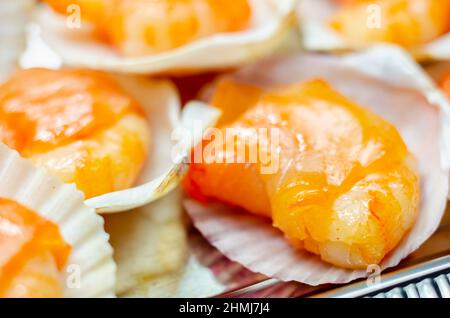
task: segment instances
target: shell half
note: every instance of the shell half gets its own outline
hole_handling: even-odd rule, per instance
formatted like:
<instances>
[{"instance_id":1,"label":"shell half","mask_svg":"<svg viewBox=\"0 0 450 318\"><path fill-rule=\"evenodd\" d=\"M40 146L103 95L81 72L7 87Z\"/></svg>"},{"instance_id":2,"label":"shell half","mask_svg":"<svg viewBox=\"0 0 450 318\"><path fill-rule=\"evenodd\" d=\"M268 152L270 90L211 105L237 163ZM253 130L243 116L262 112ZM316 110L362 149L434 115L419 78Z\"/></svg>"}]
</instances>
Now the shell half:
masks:
<instances>
[{"instance_id":1,"label":"shell half","mask_svg":"<svg viewBox=\"0 0 450 318\"><path fill-rule=\"evenodd\" d=\"M203 38L173 50L163 53L134 58L128 58L120 56L109 47L100 43L92 37L89 27L77 29L68 29L65 22L65 18L54 13L47 7L41 6L37 11L37 20L43 31L44 40L61 56L66 65L118 72L148 74L161 73L190 72L208 69L222 69L240 65L254 60L270 53L279 46L295 20L294 12L296 0L250 0L253 13L251 26L246 30L239 32L220 34Z\"/></svg>"},{"instance_id":2,"label":"shell half","mask_svg":"<svg viewBox=\"0 0 450 318\"><path fill-rule=\"evenodd\" d=\"M133 96L138 100L143 107L150 124L152 139L147 160L136 186L131 188L106 194L86 200L87 205L93 207L100 213L113 213L128 210L145 205L160 198L168 193L177 186L187 171L188 165L187 161L189 149L202 139L202 134L194 136L194 130L203 131L214 124L220 116L220 110L199 102L190 102L181 110L177 92L172 83L168 81L154 81L142 78L122 76L115 76L119 83ZM189 138L180 140L176 135L177 131L185 132Z\"/></svg>"},{"instance_id":3,"label":"shell half","mask_svg":"<svg viewBox=\"0 0 450 318\"><path fill-rule=\"evenodd\" d=\"M72 250L64 272L64 297L115 297L116 266L112 256L113 251L108 241L110 236L104 232L104 219L96 214L94 209L86 206L83 201L83 194L72 185L62 183L58 178L48 175L43 168L37 168L28 161L19 156L19 154L0 143L0 177L2 181L0 185L0 197L11 199L35 211L58 225L64 240L72 246Z\"/></svg>"}]
</instances>

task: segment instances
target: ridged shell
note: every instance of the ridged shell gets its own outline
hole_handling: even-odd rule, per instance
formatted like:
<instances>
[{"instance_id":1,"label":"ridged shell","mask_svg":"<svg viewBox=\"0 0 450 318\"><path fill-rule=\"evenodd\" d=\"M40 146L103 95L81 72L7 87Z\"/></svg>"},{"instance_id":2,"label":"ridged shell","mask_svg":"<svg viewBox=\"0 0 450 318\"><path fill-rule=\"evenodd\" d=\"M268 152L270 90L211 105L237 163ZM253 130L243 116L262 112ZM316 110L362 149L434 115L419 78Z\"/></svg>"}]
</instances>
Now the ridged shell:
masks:
<instances>
[{"instance_id":1,"label":"ridged shell","mask_svg":"<svg viewBox=\"0 0 450 318\"><path fill-rule=\"evenodd\" d=\"M315 77L320 77L326 79L341 92L392 122L398 129L411 151L417 157L421 182L421 204L415 225L395 249L380 264L382 270L394 266L422 245L437 229L444 213L449 189L450 145L448 111L450 107L449 103L431 80L411 58L403 50L388 46L373 49L360 53L339 57L331 57L303 54L266 61L238 72L235 77L242 81L263 85L291 83ZM206 238L227 257L241 264L254 272L285 281L295 281L312 285L331 283L344 283L373 274L372 272L347 270L325 263L315 256L306 252L294 250L283 237L282 233L255 216L241 213L232 207L223 205L204 205L189 199L184 205L195 225Z\"/></svg>"}]
</instances>

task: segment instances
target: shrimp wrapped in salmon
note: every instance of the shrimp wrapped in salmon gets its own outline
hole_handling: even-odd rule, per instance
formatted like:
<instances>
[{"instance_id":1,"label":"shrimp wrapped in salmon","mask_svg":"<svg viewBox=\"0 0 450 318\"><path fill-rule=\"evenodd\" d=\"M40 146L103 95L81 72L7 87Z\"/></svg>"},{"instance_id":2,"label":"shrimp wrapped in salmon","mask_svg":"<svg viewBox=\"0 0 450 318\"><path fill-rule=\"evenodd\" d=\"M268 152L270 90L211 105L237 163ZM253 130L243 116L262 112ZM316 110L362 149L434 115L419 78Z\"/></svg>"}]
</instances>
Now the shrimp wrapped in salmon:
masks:
<instances>
[{"instance_id":1,"label":"shrimp wrapped in salmon","mask_svg":"<svg viewBox=\"0 0 450 318\"><path fill-rule=\"evenodd\" d=\"M201 145L203 150L211 149L215 151L202 151L201 161L194 158L184 184L185 188L190 195L200 200L216 199L243 208L249 212L271 219L274 226L281 230L291 245L318 255L325 261L346 268L365 268L371 264L379 264L387 254L395 248L414 223L418 207L419 195L419 183L414 160L395 127L376 115L349 100L335 91L325 81L315 80L267 92L255 87L224 81L219 84L211 103L225 111L219 129L224 137L229 129L234 131L232 141L225 138L210 138ZM248 150L258 148L256 160L239 160L241 149ZM265 134L256 133L262 129L269 131ZM275 133L279 138L272 138Z\"/></svg>"},{"instance_id":2,"label":"shrimp wrapped in salmon","mask_svg":"<svg viewBox=\"0 0 450 318\"><path fill-rule=\"evenodd\" d=\"M147 156L150 132L145 116L138 103L124 92L120 86L107 76L97 72L81 70L64 70L30 69L19 71L0 87L0 141L19 152L22 156L45 168L67 183L75 183L87 198L130 187L136 180Z\"/></svg>"},{"instance_id":3,"label":"shrimp wrapped in salmon","mask_svg":"<svg viewBox=\"0 0 450 318\"><path fill-rule=\"evenodd\" d=\"M345 1L340 1L341 7L331 20L330 24L332 28L350 40L357 43L378 42L388 42L398 44L407 47L411 47L427 43L450 31L450 0L347 0Z\"/></svg>"},{"instance_id":4,"label":"shrimp wrapped in salmon","mask_svg":"<svg viewBox=\"0 0 450 318\"><path fill-rule=\"evenodd\" d=\"M139 56L157 53L173 49L203 37L218 33L239 31L244 29L249 25L251 17L251 10L248 0L234 0L231 6L227 0L102 0L79 0L75 1L45 0L55 11L64 14L70 5L79 5L82 19L93 24L100 39L118 49L119 52L125 56Z\"/></svg>"},{"instance_id":5,"label":"shrimp wrapped in salmon","mask_svg":"<svg viewBox=\"0 0 450 318\"><path fill-rule=\"evenodd\" d=\"M43 218L34 212L12 200L1 198L0 203L0 248L1 252L0 265L0 297L63 297L63 281L62 271L66 264L71 248L63 239L56 224Z\"/></svg>"}]
</instances>

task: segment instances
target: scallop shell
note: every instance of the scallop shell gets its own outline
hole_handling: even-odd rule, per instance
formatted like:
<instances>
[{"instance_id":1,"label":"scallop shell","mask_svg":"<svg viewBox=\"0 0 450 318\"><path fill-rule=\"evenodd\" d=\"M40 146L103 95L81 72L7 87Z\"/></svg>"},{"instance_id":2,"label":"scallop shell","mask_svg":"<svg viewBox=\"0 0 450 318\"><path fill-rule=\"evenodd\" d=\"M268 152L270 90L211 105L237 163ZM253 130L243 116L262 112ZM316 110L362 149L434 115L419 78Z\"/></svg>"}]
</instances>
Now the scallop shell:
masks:
<instances>
[{"instance_id":1,"label":"scallop shell","mask_svg":"<svg viewBox=\"0 0 450 318\"><path fill-rule=\"evenodd\" d=\"M36 168L27 160L20 157L17 152L12 150L0 143L0 177L2 181L0 185L0 197L11 199L35 211L44 217L58 224L64 240L73 247L64 273L64 293L65 297L114 297L116 266L112 257L113 251L108 242L109 237L105 232L103 226L104 222L102 218L96 214L94 209L87 207L83 202L83 194L72 185L62 183L58 178L46 174L44 168Z\"/></svg>"},{"instance_id":2,"label":"scallop shell","mask_svg":"<svg viewBox=\"0 0 450 318\"><path fill-rule=\"evenodd\" d=\"M125 89L129 93L137 99L143 107L148 119L151 128L152 140L149 151L149 156L137 182L137 186L123 190L109 193L86 200L87 205L95 208L100 213L110 213L128 210L145 205L160 198L168 193L177 186L186 172L188 167L187 159L188 151L196 142L201 140L201 136L192 136L188 133L191 138L182 142L184 147L178 155L173 153L176 146L173 142L175 138L174 133L179 129L184 132L192 132L194 126L201 131L214 124L220 115L219 110L199 102L189 102L182 111L176 89L170 81L161 80L155 81L142 78L123 76L114 77Z\"/></svg>"},{"instance_id":3,"label":"scallop shell","mask_svg":"<svg viewBox=\"0 0 450 318\"><path fill-rule=\"evenodd\" d=\"M450 108L449 103L433 82L409 56L405 51L395 47L388 46L371 49L365 52L341 57L332 57L302 54L286 58L270 60L242 70L233 76L238 80L261 85L285 84L320 76L329 81L340 91L360 104L366 106L396 125L409 148L418 160L421 183L421 204L415 225L399 244L396 249L387 256L380 265L380 270L395 266L428 239L438 227L445 210L449 188L450 144L448 112ZM344 283L373 274L371 271L342 269L321 261L318 257L303 251L294 250L283 237L282 233L257 217L239 212L229 206L211 204L206 206L189 199L184 205L195 225L210 242L230 259L239 263L254 272L285 281L296 281L312 285L331 283Z\"/></svg>"},{"instance_id":4,"label":"scallop shell","mask_svg":"<svg viewBox=\"0 0 450 318\"><path fill-rule=\"evenodd\" d=\"M134 58L121 57L109 47L99 42L93 38L87 27L76 30L66 28L65 19L55 14L48 7L42 7L38 10L37 19L43 30L45 40L62 58L66 65L118 72L149 74L181 71L197 71L207 69L221 69L240 65L252 61L273 51L282 42L284 35L295 21L294 11L295 5L295 0L249 0L253 10L252 26L248 30L232 33L219 34L203 38L173 50L158 54Z\"/></svg>"},{"instance_id":5,"label":"scallop shell","mask_svg":"<svg viewBox=\"0 0 450 318\"><path fill-rule=\"evenodd\" d=\"M364 46L358 46L348 41L342 36L327 26L326 22L335 9L335 4L334 0L300 0L297 9L297 14L300 21L300 25L303 36L303 44L305 49L313 51L330 51L353 50L364 49ZM450 60L450 33L449 33L427 44L413 49L410 53L418 60ZM373 45L369 44L365 48Z\"/></svg>"},{"instance_id":6,"label":"scallop shell","mask_svg":"<svg viewBox=\"0 0 450 318\"><path fill-rule=\"evenodd\" d=\"M151 143L148 151L149 155L137 181L137 186L123 190L109 193L86 200L87 205L94 208L100 213L110 213L128 210L145 205L162 197L176 187L186 171L187 166L186 161L187 153L191 146L201 139L201 135L193 136L196 130L202 130L209 126L213 125L220 115L220 110L199 102L190 102L182 110L177 90L174 84L168 80L154 80L138 76L116 75L111 75L123 88L141 104L148 120L151 131ZM39 28L35 25L31 25L28 34L28 46L21 59L21 66L25 68L38 67L59 68L62 64L61 59L42 41ZM190 138L183 141L176 140L174 133L178 131L185 132ZM175 154L173 149L181 143L183 146L180 153Z\"/></svg>"}]
</instances>

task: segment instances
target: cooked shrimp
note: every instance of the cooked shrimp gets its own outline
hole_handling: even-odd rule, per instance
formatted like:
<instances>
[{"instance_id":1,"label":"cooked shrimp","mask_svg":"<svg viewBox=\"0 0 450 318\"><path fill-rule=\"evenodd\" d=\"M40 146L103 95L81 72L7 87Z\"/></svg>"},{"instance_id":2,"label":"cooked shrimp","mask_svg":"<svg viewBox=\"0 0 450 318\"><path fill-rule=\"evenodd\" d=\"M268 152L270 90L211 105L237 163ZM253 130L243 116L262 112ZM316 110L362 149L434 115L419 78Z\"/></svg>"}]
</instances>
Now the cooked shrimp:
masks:
<instances>
[{"instance_id":1,"label":"cooked shrimp","mask_svg":"<svg viewBox=\"0 0 450 318\"><path fill-rule=\"evenodd\" d=\"M444 34L450 30L450 0L361 0L359 1L347 1L332 19L331 24L332 28L341 33L349 39L358 43L375 42L386 42L395 43L407 47L423 44L431 41Z\"/></svg>"},{"instance_id":2,"label":"cooked shrimp","mask_svg":"<svg viewBox=\"0 0 450 318\"><path fill-rule=\"evenodd\" d=\"M0 198L0 297L63 297L63 290L62 271L66 263L70 250L70 246L66 244L60 234L57 226L51 222L42 218L34 212L13 201Z\"/></svg>"},{"instance_id":3,"label":"cooked shrimp","mask_svg":"<svg viewBox=\"0 0 450 318\"><path fill-rule=\"evenodd\" d=\"M79 5L84 19L94 24L102 39L117 48L124 56L137 56L156 53L176 48L200 38L218 33L240 31L249 25L251 14L251 9L247 0L234 0L232 5L226 0L94 0L44 0L59 13L66 13L67 7L72 4Z\"/></svg>"},{"instance_id":4,"label":"cooked shrimp","mask_svg":"<svg viewBox=\"0 0 450 318\"><path fill-rule=\"evenodd\" d=\"M223 108L228 119L223 121L221 130L225 137L227 128L239 128L233 147L225 147L229 140L213 139L209 144L206 140L203 146L215 143L213 152L203 152L203 162L193 162L184 186L192 196L202 200L213 198L241 207L252 213L271 218L274 226L280 229L288 240L296 247L305 249L320 256L324 261L346 268L363 268L371 264L378 264L400 241L414 223L419 199L418 177L414 169L414 160L396 129L378 116L352 102L332 89L327 83L318 80L295 85L272 92L265 92L253 87L224 82L219 85L212 101L214 105ZM264 164L260 155L255 162L248 161L239 163L225 160L239 156L239 144L245 144L248 150L256 145L259 154L270 154L271 159L278 162L278 169L263 173ZM279 135L278 141L267 134L249 137L256 132L255 128L275 129ZM233 122L229 120L233 113L237 116Z\"/></svg>"},{"instance_id":5,"label":"cooked shrimp","mask_svg":"<svg viewBox=\"0 0 450 318\"><path fill-rule=\"evenodd\" d=\"M138 104L129 96L108 76L91 71L75 70L62 70L32 69L18 72L7 82L0 86L0 140L39 166L43 166L66 182L75 183L87 198L130 187L136 180L146 158L150 134L147 122Z\"/></svg>"}]
</instances>

